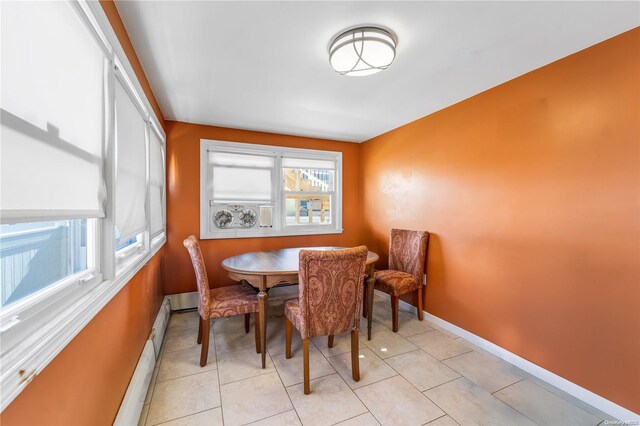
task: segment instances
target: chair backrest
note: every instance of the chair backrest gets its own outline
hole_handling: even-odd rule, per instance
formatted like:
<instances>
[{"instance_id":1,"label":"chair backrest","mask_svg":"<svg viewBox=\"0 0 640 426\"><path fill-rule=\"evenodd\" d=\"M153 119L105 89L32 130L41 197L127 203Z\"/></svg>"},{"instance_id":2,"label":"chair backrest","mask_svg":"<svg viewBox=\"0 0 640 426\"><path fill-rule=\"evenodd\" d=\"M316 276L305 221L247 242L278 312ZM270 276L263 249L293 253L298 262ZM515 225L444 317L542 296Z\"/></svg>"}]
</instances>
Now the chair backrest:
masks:
<instances>
[{"instance_id":1,"label":"chair backrest","mask_svg":"<svg viewBox=\"0 0 640 426\"><path fill-rule=\"evenodd\" d=\"M366 245L353 248L321 251L317 250L301 250L299 257L299 293L301 314L309 337L322 336L337 334L358 329L361 312L365 268L368 251Z\"/></svg>"},{"instance_id":2,"label":"chair backrest","mask_svg":"<svg viewBox=\"0 0 640 426\"><path fill-rule=\"evenodd\" d=\"M401 271L409 273L413 275L422 283L422 279L429 237L429 233L425 231L419 231L392 229L391 231L389 251L389 269Z\"/></svg>"},{"instance_id":3,"label":"chair backrest","mask_svg":"<svg viewBox=\"0 0 640 426\"><path fill-rule=\"evenodd\" d=\"M209 289L208 278L204 261L197 238L193 234L184 240L183 244L188 250L196 276L197 284L200 300L199 307L199 311L203 316L207 316L209 311L209 304L210 300L209 295Z\"/></svg>"}]
</instances>

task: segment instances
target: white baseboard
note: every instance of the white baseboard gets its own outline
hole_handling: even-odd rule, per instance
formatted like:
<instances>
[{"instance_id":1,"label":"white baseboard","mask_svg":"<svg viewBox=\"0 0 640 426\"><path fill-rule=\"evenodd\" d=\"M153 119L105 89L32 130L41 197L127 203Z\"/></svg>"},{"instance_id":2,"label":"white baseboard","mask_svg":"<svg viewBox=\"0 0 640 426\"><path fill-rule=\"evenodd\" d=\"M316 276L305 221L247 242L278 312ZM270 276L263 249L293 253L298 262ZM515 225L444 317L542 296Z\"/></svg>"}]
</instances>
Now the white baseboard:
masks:
<instances>
[{"instance_id":1,"label":"white baseboard","mask_svg":"<svg viewBox=\"0 0 640 426\"><path fill-rule=\"evenodd\" d=\"M151 380L170 315L170 301L166 296L162 303L155 321L149 338L146 342L143 350L120 407L114 423L115 426L122 426L135 425L138 423L142 410L144 402Z\"/></svg>"},{"instance_id":2,"label":"white baseboard","mask_svg":"<svg viewBox=\"0 0 640 426\"><path fill-rule=\"evenodd\" d=\"M483 338L427 312L423 311L426 319L445 330L463 338L480 348L500 358L539 379L563 391L577 399L617 419L624 421L635 421L637 425L640 420L640 415L629 410L590 391L515 354ZM412 305L401 300L399 304L401 309L416 314L417 308ZM390 301L389 295L376 290L376 294Z\"/></svg>"},{"instance_id":3,"label":"white baseboard","mask_svg":"<svg viewBox=\"0 0 640 426\"><path fill-rule=\"evenodd\" d=\"M149 339L153 342L155 354L155 358L158 358L161 346L169 319L171 310L171 306L170 301L166 296L161 306L153 326Z\"/></svg>"},{"instance_id":4,"label":"white baseboard","mask_svg":"<svg viewBox=\"0 0 640 426\"><path fill-rule=\"evenodd\" d=\"M151 340L147 340L143 351L130 382L114 423L115 426L126 426L138 424L147 390L150 384L154 369L156 360L153 343Z\"/></svg>"}]
</instances>

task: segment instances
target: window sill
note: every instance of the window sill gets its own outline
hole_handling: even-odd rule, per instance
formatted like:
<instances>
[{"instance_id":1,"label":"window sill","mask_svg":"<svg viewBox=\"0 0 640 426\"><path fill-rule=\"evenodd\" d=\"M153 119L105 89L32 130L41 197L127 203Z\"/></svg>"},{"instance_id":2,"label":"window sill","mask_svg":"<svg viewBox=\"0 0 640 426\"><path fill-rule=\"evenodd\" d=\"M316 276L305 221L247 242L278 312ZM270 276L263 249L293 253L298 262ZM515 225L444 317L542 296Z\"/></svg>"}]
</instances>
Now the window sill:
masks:
<instances>
[{"instance_id":1,"label":"window sill","mask_svg":"<svg viewBox=\"0 0 640 426\"><path fill-rule=\"evenodd\" d=\"M254 230L234 229L205 233L201 233L200 239L227 239L250 238L267 238L272 237L295 236L320 235L331 234L342 234L344 229L337 229L333 228L327 229L319 229L301 228L299 229L290 229L275 231L277 230L267 229Z\"/></svg>"},{"instance_id":2,"label":"window sill","mask_svg":"<svg viewBox=\"0 0 640 426\"><path fill-rule=\"evenodd\" d=\"M49 306L35 318L31 318L38 326L35 331L7 351L0 354L2 361L0 380L0 385L2 392L0 399L0 411L4 410L13 400L64 348L131 279L148 261L152 259L164 244L164 240L154 245L150 250L121 268L116 279L103 281L90 290L73 300L65 299Z\"/></svg>"}]
</instances>

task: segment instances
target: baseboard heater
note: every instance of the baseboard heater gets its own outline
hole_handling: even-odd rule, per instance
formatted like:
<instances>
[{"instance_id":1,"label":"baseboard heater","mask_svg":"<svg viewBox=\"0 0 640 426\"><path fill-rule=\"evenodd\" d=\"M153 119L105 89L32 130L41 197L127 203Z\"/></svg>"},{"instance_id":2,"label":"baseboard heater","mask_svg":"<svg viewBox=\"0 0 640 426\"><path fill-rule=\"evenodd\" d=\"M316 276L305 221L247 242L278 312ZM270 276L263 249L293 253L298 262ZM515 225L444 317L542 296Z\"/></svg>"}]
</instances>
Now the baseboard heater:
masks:
<instances>
[{"instance_id":1,"label":"baseboard heater","mask_svg":"<svg viewBox=\"0 0 640 426\"><path fill-rule=\"evenodd\" d=\"M146 342L142 353L130 382L114 423L115 426L125 426L134 425L138 423L142 410L147 391L149 387L169 318L171 307L169 299L166 297L161 306L151 331L149 338Z\"/></svg>"}]
</instances>

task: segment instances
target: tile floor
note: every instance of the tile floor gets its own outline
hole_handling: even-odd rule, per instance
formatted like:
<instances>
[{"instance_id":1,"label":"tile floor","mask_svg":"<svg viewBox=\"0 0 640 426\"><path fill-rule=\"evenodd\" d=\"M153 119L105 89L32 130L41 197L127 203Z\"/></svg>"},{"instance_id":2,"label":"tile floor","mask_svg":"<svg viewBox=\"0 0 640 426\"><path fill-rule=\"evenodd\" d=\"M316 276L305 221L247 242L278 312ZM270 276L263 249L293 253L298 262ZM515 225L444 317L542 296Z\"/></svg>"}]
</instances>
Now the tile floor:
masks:
<instances>
[{"instance_id":1,"label":"tile floor","mask_svg":"<svg viewBox=\"0 0 640 426\"><path fill-rule=\"evenodd\" d=\"M525 425L597 425L611 418L574 398L426 321L421 322L407 312L400 312L400 333L391 332L391 312L387 301L376 296L372 341L366 341L366 319L361 323L360 342L361 381L353 382L350 368L350 334L336 336L334 348L328 348L326 338L313 338L310 347L311 395L303 395L301 345L299 335L294 331L292 359L285 360L283 298L270 298L267 349L267 368L260 368L260 355L256 353L253 329L245 335L243 316L214 320L207 367L199 368L200 347L196 344L197 316L196 311L172 314L140 419L139 425L329 425Z\"/></svg>"}]
</instances>

